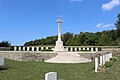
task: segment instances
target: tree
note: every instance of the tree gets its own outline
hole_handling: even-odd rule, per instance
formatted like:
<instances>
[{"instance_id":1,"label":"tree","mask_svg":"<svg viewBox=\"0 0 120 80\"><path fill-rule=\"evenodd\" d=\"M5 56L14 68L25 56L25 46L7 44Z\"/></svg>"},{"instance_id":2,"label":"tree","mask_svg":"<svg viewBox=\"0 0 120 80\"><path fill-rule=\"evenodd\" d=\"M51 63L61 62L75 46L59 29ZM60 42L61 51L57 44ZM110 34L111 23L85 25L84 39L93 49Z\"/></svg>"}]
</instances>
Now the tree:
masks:
<instances>
[{"instance_id":1,"label":"tree","mask_svg":"<svg viewBox=\"0 0 120 80\"><path fill-rule=\"evenodd\" d=\"M120 15L119 13L117 17L118 19L115 24L116 27L119 31L120 29Z\"/></svg>"},{"instance_id":2,"label":"tree","mask_svg":"<svg viewBox=\"0 0 120 80\"><path fill-rule=\"evenodd\" d=\"M7 41L3 41L1 42L0 43L0 47L8 47L12 45Z\"/></svg>"}]
</instances>

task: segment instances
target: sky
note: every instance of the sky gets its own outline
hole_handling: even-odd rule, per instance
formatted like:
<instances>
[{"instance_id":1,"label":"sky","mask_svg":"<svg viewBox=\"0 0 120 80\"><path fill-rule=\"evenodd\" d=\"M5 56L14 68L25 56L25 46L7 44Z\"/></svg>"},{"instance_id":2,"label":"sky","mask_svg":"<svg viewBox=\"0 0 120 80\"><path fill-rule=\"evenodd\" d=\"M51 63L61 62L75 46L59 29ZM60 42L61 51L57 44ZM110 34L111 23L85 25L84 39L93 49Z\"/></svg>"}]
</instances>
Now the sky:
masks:
<instances>
[{"instance_id":1,"label":"sky","mask_svg":"<svg viewBox=\"0 0 120 80\"><path fill-rule=\"evenodd\" d=\"M71 32L77 34L78 34L81 32L96 32L100 31L107 30L115 29L114 23L116 22L118 13L120 13L120 0L0 0L0 41L1 41L5 40L10 42L13 45L23 45L25 42L37 39L44 38L48 36L58 35L57 34L57 25L56 21L59 16L63 21L63 22L61 25L61 34L63 34L67 32Z\"/></svg>"}]
</instances>

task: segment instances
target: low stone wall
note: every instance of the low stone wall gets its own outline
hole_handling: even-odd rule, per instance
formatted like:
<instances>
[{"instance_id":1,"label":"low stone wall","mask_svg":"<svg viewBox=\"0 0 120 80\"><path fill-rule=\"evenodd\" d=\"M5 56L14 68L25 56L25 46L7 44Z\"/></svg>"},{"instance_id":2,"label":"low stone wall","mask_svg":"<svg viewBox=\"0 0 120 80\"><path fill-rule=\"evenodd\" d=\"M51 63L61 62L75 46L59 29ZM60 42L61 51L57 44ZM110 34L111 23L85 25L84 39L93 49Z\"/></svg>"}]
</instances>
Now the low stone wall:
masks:
<instances>
[{"instance_id":1,"label":"low stone wall","mask_svg":"<svg viewBox=\"0 0 120 80\"><path fill-rule=\"evenodd\" d=\"M7 59L15 60L20 61L43 61L51 58L56 56L57 54L58 53L51 52L47 53L49 52L34 52L20 51L0 51L0 55Z\"/></svg>"},{"instance_id":2,"label":"low stone wall","mask_svg":"<svg viewBox=\"0 0 120 80\"><path fill-rule=\"evenodd\" d=\"M84 57L84 58L92 60L99 55L95 53L78 53L79 55Z\"/></svg>"}]
</instances>

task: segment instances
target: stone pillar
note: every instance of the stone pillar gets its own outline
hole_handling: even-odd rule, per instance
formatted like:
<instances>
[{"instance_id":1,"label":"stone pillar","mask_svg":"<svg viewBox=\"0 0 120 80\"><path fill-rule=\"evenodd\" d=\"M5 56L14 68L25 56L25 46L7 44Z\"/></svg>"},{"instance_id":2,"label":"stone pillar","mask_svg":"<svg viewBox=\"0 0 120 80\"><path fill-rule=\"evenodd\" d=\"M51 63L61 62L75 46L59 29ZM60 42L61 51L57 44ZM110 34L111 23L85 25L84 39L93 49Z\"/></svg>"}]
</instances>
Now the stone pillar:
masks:
<instances>
[{"instance_id":1,"label":"stone pillar","mask_svg":"<svg viewBox=\"0 0 120 80\"><path fill-rule=\"evenodd\" d=\"M25 51L25 47L23 47L22 51Z\"/></svg>"},{"instance_id":2,"label":"stone pillar","mask_svg":"<svg viewBox=\"0 0 120 80\"><path fill-rule=\"evenodd\" d=\"M68 47L66 47L66 51L68 51Z\"/></svg>"},{"instance_id":3,"label":"stone pillar","mask_svg":"<svg viewBox=\"0 0 120 80\"><path fill-rule=\"evenodd\" d=\"M45 76L45 80L57 80L57 73L55 72L48 72L50 73L46 73Z\"/></svg>"},{"instance_id":4,"label":"stone pillar","mask_svg":"<svg viewBox=\"0 0 120 80\"><path fill-rule=\"evenodd\" d=\"M103 62L103 56L100 56L100 66L102 66Z\"/></svg>"},{"instance_id":5,"label":"stone pillar","mask_svg":"<svg viewBox=\"0 0 120 80\"><path fill-rule=\"evenodd\" d=\"M32 51L34 51L34 47L32 47Z\"/></svg>"},{"instance_id":6,"label":"stone pillar","mask_svg":"<svg viewBox=\"0 0 120 80\"><path fill-rule=\"evenodd\" d=\"M17 46L14 46L14 51L17 51Z\"/></svg>"},{"instance_id":7,"label":"stone pillar","mask_svg":"<svg viewBox=\"0 0 120 80\"><path fill-rule=\"evenodd\" d=\"M81 47L79 47L79 51L81 51Z\"/></svg>"},{"instance_id":8,"label":"stone pillar","mask_svg":"<svg viewBox=\"0 0 120 80\"><path fill-rule=\"evenodd\" d=\"M71 53L73 50L72 46L70 49Z\"/></svg>"},{"instance_id":9,"label":"stone pillar","mask_svg":"<svg viewBox=\"0 0 120 80\"><path fill-rule=\"evenodd\" d=\"M45 48L48 49L48 47Z\"/></svg>"},{"instance_id":10,"label":"stone pillar","mask_svg":"<svg viewBox=\"0 0 120 80\"><path fill-rule=\"evenodd\" d=\"M29 47L27 47L27 51L29 51Z\"/></svg>"},{"instance_id":11,"label":"stone pillar","mask_svg":"<svg viewBox=\"0 0 120 80\"><path fill-rule=\"evenodd\" d=\"M84 46L83 49L84 50L85 50Z\"/></svg>"},{"instance_id":12,"label":"stone pillar","mask_svg":"<svg viewBox=\"0 0 120 80\"><path fill-rule=\"evenodd\" d=\"M103 66L105 63L105 55L103 55Z\"/></svg>"},{"instance_id":13,"label":"stone pillar","mask_svg":"<svg viewBox=\"0 0 120 80\"><path fill-rule=\"evenodd\" d=\"M98 47L96 47L96 51L98 51Z\"/></svg>"},{"instance_id":14,"label":"stone pillar","mask_svg":"<svg viewBox=\"0 0 120 80\"><path fill-rule=\"evenodd\" d=\"M75 51L77 51L77 47L73 47L75 48Z\"/></svg>"},{"instance_id":15,"label":"stone pillar","mask_svg":"<svg viewBox=\"0 0 120 80\"><path fill-rule=\"evenodd\" d=\"M18 49L18 51L21 51L21 46L19 46Z\"/></svg>"},{"instance_id":16,"label":"stone pillar","mask_svg":"<svg viewBox=\"0 0 120 80\"><path fill-rule=\"evenodd\" d=\"M98 67L98 58L95 58L95 72L98 72L98 69L97 71Z\"/></svg>"},{"instance_id":17,"label":"stone pillar","mask_svg":"<svg viewBox=\"0 0 120 80\"><path fill-rule=\"evenodd\" d=\"M89 51L89 48L86 49Z\"/></svg>"},{"instance_id":18,"label":"stone pillar","mask_svg":"<svg viewBox=\"0 0 120 80\"><path fill-rule=\"evenodd\" d=\"M36 47L36 50L39 51L39 47Z\"/></svg>"},{"instance_id":19,"label":"stone pillar","mask_svg":"<svg viewBox=\"0 0 120 80\"><path fill-rule=\"evenodd\" d=\"M91 51L94 51L93 48L94 47L91 47Z\"/></svg>"},{"instance_id":20,"label":"stone pillar","mask_svg":"<svg viewBox=\"0 0 120 80\"><path fill-rule=\"evenodd\" d=\"M43 47L41 47L41 50L43 50Z\"/></svg>"}]
</instances>

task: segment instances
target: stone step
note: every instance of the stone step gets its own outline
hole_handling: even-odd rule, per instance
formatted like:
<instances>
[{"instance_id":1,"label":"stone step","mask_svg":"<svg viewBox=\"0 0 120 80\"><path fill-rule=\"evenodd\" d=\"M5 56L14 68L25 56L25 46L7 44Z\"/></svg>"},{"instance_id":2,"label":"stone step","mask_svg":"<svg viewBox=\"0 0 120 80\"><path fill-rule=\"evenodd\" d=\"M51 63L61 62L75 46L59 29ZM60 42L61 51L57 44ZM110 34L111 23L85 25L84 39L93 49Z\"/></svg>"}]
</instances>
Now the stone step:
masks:
<instances>
[{"instance_id":1,"label":"stone step","mask_svg":"<svg viewBox=\"0 0 120 80\"><path fill-rule=\"evenodd\" d=\"M45 61L45 62L56 63L83 63L93 61L85 58L84 58L77 53L65 52L57 52L58 55L50 59L46 60Z\"/></svg>"}]
</instances>

